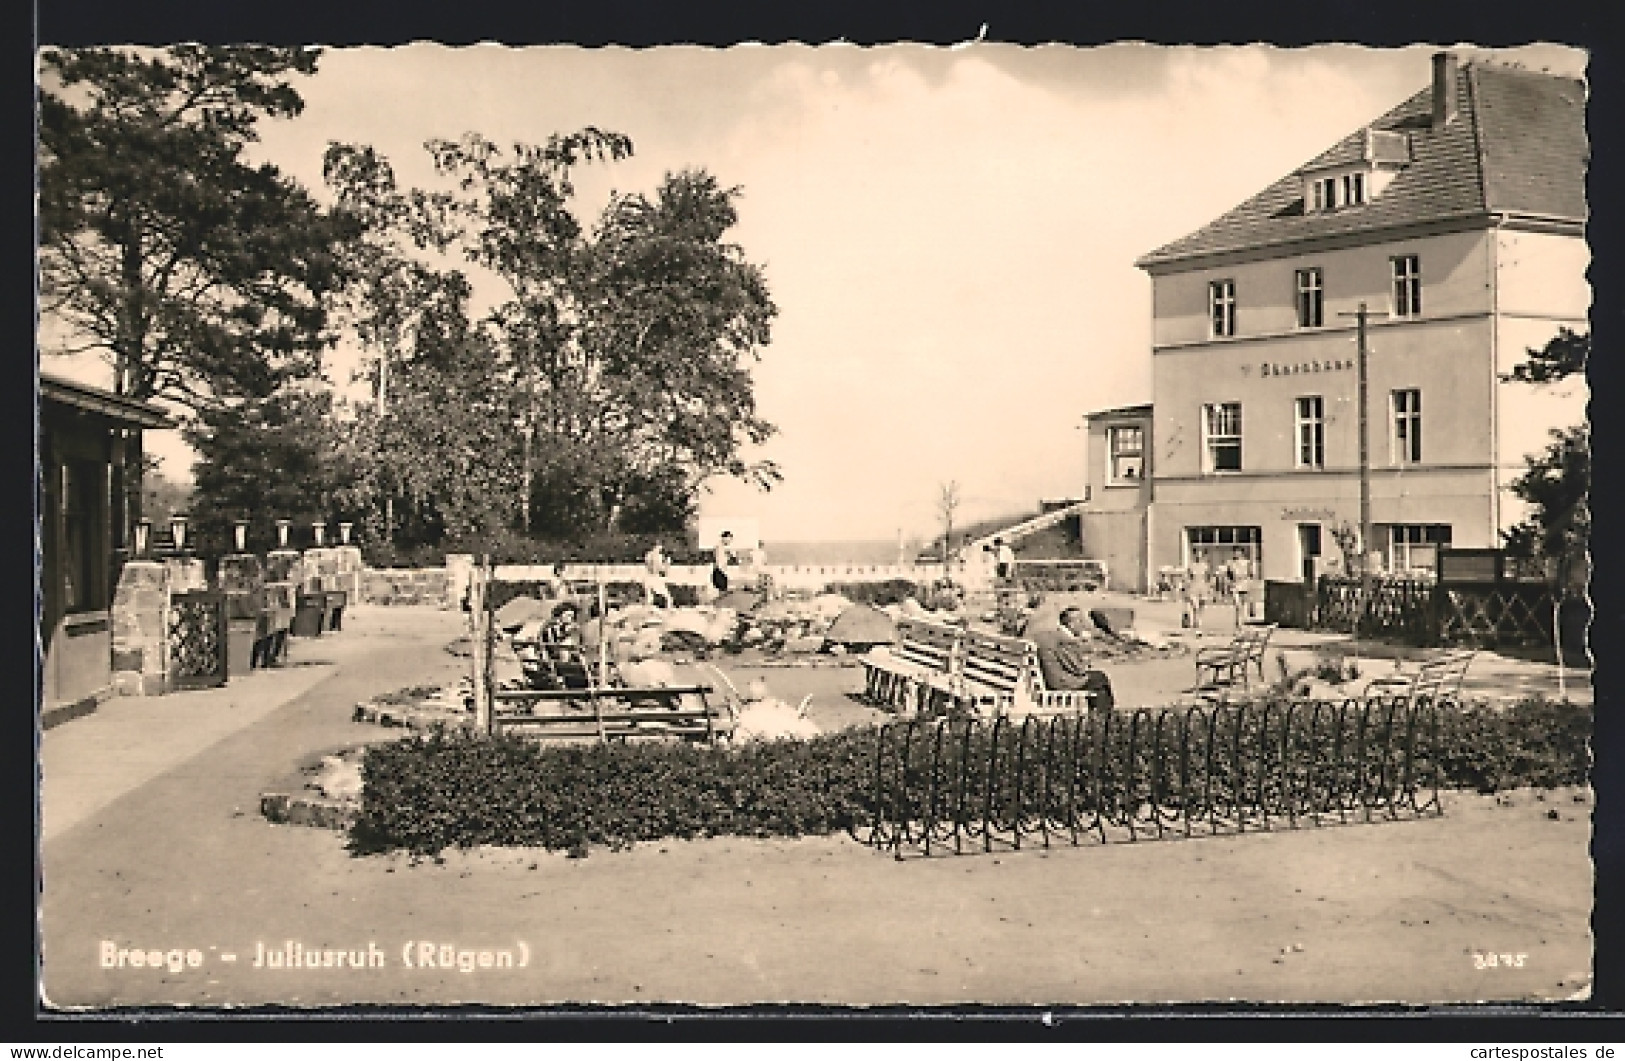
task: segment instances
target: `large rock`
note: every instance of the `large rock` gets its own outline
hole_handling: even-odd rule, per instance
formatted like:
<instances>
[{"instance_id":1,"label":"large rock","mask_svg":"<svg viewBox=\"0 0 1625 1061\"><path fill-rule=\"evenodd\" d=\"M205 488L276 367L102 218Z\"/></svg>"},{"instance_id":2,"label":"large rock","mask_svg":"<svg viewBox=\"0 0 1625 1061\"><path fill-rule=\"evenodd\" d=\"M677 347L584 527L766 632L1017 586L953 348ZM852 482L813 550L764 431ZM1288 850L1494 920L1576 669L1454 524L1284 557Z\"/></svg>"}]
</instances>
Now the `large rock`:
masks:
<instances>
[{"instance_id":1,"label":"large rock","mask_svg":"<svg viewBox=\"0 0 1625 1061\"><path fill-rule=\"evenodd\" d=\"M852 601L840 594L826 593L817 596L808 602L808 607L813 613L824 617L832 621L852 605Z\"/></svg>"},{"instance_id":2,"label":"large rock","mask_svg":"<svg viewBox=\"0 0 1625 1061\"><path fill-rule=\"evenodd\" d=\"M495 611L493 617L497 627L504 629L517 629L533 619L546 618L551 615L551 609L539 600L528 596L518 596L508 601Z\"/></svg>"},{"instance_id":3,"label":"large rock","mask_svg":"<svg viewBox=\"0 0 1625 1061\"><path fill-rule=\"evenodd\" d=\"M745 742L788 739L806 739L820 735L819 727L786 702L774 697L745 703L739 713L733 736L735 742Z\"/></svg>"},{"instance_id":4,"label":"large rock","mask_svg":"<svg viewBox=\"0 0 1625 1061\"><path fill-rule=\"evenodd\" d=\"M897 640L896 626L891 618L879 608L866 604L855 604L847 606L825 633L826 640L845 645L872 645L892 643Z\"/></svg>"},{"instance_id":5,"label":"large rock","mask_svg":"<svg viewBox=\"0 0 1625 1061\"><path fill-rule=\"evenodd\" d=\"M727 609L737 612L748 612L758 605L761 599L757 594L746 590L734 589L718 597L713 604L719 609Z\"/></svg>"}]
</instances>

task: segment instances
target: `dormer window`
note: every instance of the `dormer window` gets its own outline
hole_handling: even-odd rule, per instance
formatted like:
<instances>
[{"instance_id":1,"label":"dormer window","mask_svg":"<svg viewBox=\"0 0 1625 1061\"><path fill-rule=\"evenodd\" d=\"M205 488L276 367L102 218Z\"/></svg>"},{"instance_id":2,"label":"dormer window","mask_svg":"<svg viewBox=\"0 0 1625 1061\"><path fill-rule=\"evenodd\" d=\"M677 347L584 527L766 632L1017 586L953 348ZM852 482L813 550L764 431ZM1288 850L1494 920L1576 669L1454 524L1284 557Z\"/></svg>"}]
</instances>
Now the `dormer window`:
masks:
<instances>
[{"instance_id":1,"label":"dormer window","mask_svg":"<svg viewBox=\"0 0 1625 1061\"><path fill-rule=\"evenodd\" d=\"M1361 144L1344 146L1303 171L1305 211L1309 213L1322 213L1365 204L1377 197L1392 180L1410 161L1409 143L1404 134L1390 130L1378 130L1367 128Z\"/></svg>"}]
</instances>

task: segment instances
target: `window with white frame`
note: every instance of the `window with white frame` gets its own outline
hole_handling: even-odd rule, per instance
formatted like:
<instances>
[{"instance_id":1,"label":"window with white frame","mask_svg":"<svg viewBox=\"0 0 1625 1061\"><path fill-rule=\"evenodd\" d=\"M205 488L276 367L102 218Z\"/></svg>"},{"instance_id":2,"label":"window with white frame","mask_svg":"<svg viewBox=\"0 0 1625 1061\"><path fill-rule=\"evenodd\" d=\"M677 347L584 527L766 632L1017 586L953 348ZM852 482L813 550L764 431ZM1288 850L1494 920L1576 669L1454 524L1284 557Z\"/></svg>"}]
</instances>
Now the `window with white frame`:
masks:
<instances>
[{"instance_id":1,"label":"window with white frame","mask_svg":"<svg viewBox=\"0 0 1625 1061\"><path fill-rule=\"evenodd\" d=\"M1117 426L1108 428L1108 455L1107 482L1112 485L1137 484L1144 478L1144 435L1142 426L1131 426Z\"/></svg>"},{"instance_id":2,"label":"window with white frame","mask_svg":"<svg viewBox=\"0 0 1625 1061\"><path fill-rule=\"evenodd\" d=\"M1365 174L1360 172L1346 174L1342 179L1342 201L1344 205L1358 205L1365 202Z\"/></svg>"},{"instance_id":3,"label":"window with white frame","mask_svg":"<svg viewBox=\"0 0 1625 1061\"><path fill-rule=\"evenodd\" d=\"M1323 326L1323 281L1322 270L1318 267L1296 270L1296 290L1297 322L1299 328L1317 328Z\"/></svg>"},{"instance_id":4,"label":"window with white frame","mask_svg":"<svg viewBox=\"0 0 1625 1061\"><path fill-rule=\"evenodd\" d=\"M1392 284L1392 312L1394 317L1413 317L1421 314L1421 284L1419 255L1404 255L1391 258Z\"/></svg>"},{"instance_id":5,"label":"window with white frame","mask_svg":"<svg viewBox=\"0 0 1625 1061\"><path fill-rule=\"evenodd\" d=\"M1386 555L1384 559L1388 570L1395 572L1437 572L1438 550L1451 544L1452 532L1451 525L1411 524L1393 524L1388 527Z\"/></svg>"},{"instance_id":6,"label":"window with white frame","mask_svg":"<svg viewBox=\"0 0 1625 1061\"><path fill-rule=\"evenodd\" d=\"M1391 462L1397 464L1412 464L1422 462L1422 411L1420 389L1398 389L1391 393L1392 422L1393 426L1391 438Z\"/></svg>"},{"instance_id":7,"label":"window with white frame","mask_svg":"<svg viewBox=\"0 0 1625 1061\"><path fill-rule=\"evenodd\" d=\"M1235 335L1236 309L1236 292L1234 280L1226 279L1209 282L1211 336L1216 337L1229 337Z\"/></svg>"},{"instance_id":8,"label":"window with white frame","mask_svg":"<svg viewBox=\"0 0 1625 1061\"><path fill-rule=\"evenodd\" d=\"M1205 472L1209 474L1240 471L1242 467L1242 416L1240 402L1207 404L1203 408L1203 423Z\"/></svg>"},{"instance_id":9,"label":"window with white frame","mask_svg":"<svg viewBox=\"0 0 1625 1061\"><path fill-rule=\"evenodd\" d=\"M1320 212L1333 210L1336 206L1337 180L1333 176L1314 180L1311 186L1313 211Z\"/></svg>"},{"instance_id":10,"label":"window with white frame","mask_svg":"<svg viewBox=\"0 0 1625 1061\"><path fill-rule=\"evenodd\" d=\"M1325 437L1324 404L1322 396L1306 396L1297 398L1295 403L1297 448L1296 467L1301 468L1322 469L1325 465Z\"/></svg>"},{"instance_id":11,"label":"window with white frame","mask_svg":"<svg viewBox=\"0 0 1625 1061\"><path fill-rule=\"evenodd\" d=\"M1192 526L1186 528L1186 566L1202 563L1210 573L1232 563L1238 553L1246 559L1255 574L1261 571L1261 528L1256 526Z\"/></svg>"}]
</instances>

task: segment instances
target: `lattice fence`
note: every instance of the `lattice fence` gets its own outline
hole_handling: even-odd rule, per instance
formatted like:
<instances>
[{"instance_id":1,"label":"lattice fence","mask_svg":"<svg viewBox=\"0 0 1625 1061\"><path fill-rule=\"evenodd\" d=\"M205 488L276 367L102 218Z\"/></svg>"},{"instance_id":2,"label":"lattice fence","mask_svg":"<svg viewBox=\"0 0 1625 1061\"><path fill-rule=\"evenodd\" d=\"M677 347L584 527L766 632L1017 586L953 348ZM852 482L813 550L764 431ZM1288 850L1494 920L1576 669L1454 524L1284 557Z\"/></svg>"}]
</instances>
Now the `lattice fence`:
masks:
<instances>
[{"instance_id":1,"label":"lattice fence","mask_svg":"<svg viewBox=\"0 0 1625 1061\"><path fill-rule=\"evenodd\" d=\"M219 591L198 590L173 595L169 600L168 643L171 687L177 689L205 688L225 685L227 678L228 619L226 595Z\"/></svg>"},{"instance_id":2,"label":"lattice fence","mask_svg":"<svg viewBox=\"0 0 1625 1061\"><path fill-rule=\"evenodd\" d=\"M1550 644L1553 638L1553 591L1550 586L1536 583L1502 583L1494 586L1449 586L1441 588L1438 604L1441 636L1447 642L1488 646L1525 643Z\"/></svg>"}]
</instances>

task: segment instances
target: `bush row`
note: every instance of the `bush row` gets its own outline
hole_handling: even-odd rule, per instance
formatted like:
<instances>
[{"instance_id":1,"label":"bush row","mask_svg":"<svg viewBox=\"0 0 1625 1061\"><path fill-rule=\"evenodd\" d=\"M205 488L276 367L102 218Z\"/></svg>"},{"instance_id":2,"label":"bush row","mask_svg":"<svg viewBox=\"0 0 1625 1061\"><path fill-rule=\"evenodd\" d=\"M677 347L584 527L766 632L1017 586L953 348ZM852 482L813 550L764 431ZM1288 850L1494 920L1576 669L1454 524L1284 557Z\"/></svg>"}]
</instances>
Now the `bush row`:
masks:
<instances>
[{"instance_id":1,"label":"bush row","mask_svg":"<svg viewBox=\"0 0 1625 1061\"><path fill-rule=\"evenodd\" d=\"M364 762L362 807L351 836L357 852L399 849L428 854L453 846L534 846L584 853L591 843L620 847L640 841L713 836L789 837L840 832L867 820L875 792L876 735L871 730L848 730L803 742L787 741L723 748L676 744L641 743L550 747L511 736L484 738L440 732L368 748ZM1550 787L1585 783L1589 772L1590 707L1533 698L1500 710L1479 705L1451 706L1441 714L1438 745L1432 752L1444 787L1490 792L1525 786Z\"/></svg>"},{"instance_id":2,"label":"bush row","mask_svg":"<svg viewBox=\"0 0 1625 1061\"><path fill-rule=\"evenodd\" d=\"M875 739L870 731L852 730L803 741L767 742L732 749L685 744L649 743L549 746L506 735L486 739L441 731L367 749L364 761L362 807L352 833L352 847L361 852L396 849L429 854L450 846L534 846L584 853L589 843L621 847L638 841L715 836L789 837L838 832L861 821L872 778Z\"/></svg>"}]
</instances>

